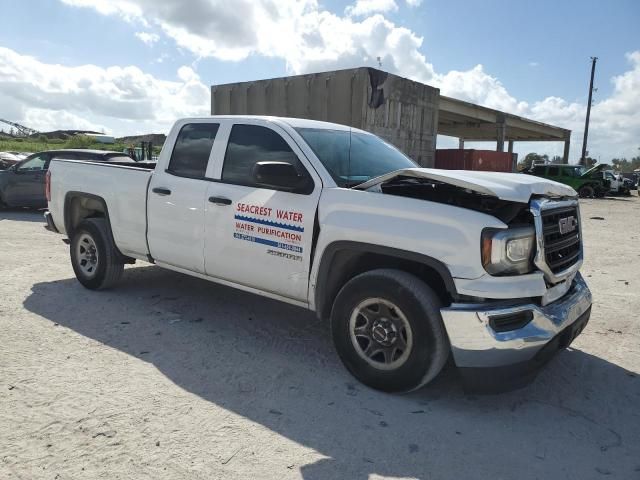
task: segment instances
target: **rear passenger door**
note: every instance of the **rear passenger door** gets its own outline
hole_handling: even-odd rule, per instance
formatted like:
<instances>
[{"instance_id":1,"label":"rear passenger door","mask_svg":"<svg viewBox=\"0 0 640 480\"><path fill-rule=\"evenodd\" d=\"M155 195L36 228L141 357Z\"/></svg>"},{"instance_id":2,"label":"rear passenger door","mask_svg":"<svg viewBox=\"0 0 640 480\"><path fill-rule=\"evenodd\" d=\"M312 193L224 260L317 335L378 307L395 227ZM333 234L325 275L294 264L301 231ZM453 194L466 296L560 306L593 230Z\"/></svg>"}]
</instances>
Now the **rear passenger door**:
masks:
<instances>
[{"instance_id":1,"label":"rear passenger door","mask_svg":"<svg viewBox=\"0 0 640 480\"><path fill-rule=\"evenodd\" d=\"M177 135L167 168L163 171L156 170L152 176L148 191L148 241L150 253L158 263L162 263L204 274L204 224L205 200L209 183L205 175L219 126L217 123L195 121L181 126Z\"/></svg>"},{"instance_id":2,"label":"rear passenger door","mask_svg":"<svg viewBox=\"0 0 640 480\"><path fill-rule=\"evenodd\" d=\"M322 185L319 177L299 148L283 129L270 122L256 120L226 125L225 134L229 136L226 150L216 164L215 181L210 183L207 194L206 213L205 268L208 275L237 284L306 302L314 230L315 216ZM260 184L254 174L255 163L265 161L285 162L294 166L304 187L291 192L287 187L275 188Z\"/></svg>"}]
</instances>

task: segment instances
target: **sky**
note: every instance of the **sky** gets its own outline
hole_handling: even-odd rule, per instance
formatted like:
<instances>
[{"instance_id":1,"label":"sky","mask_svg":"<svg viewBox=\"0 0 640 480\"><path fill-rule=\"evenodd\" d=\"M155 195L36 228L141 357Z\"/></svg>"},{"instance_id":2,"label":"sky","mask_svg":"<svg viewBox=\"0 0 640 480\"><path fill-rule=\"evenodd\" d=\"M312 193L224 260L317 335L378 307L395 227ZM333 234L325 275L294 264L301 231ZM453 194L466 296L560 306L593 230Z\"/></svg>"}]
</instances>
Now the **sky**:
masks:
<instances>
[{"instance_id":1,"label":"sky","mask_svg":"<svg viewBox=\"0 0 640 480\"><path fill-rule=\"evenodd\" d=\"M72 128L94 129L118 136L155 132L166 133L176 118L210 114L210 85L361 66L377 66L379 56L384 70L440 88L442 94L573 130L570 161L575 163L580 157L592 56L598 56L588 149L590 156L603 160L640 155L640 0L481 0L61 0L0 0L0 117L43 131ZM516 143L515 150L522 156L531 151L561 156L564 145L558 142L530 143ZM457 140L439 136L438 148L457 147ZM469 148L495 148L495 144L476 143Z\"/></svg>"}]
</instances>

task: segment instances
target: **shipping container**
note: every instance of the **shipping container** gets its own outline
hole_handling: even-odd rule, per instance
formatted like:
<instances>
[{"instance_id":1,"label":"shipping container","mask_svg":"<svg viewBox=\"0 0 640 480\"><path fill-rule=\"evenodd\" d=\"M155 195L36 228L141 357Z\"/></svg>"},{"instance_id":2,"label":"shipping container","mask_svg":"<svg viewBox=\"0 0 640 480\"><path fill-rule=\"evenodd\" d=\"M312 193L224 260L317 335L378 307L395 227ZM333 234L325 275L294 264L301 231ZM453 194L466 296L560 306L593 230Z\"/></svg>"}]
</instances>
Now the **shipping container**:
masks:
<instances>
[{"instance_id":1,"label":"shipping container","mask_svg":"<svg viewBox=\"0 0 640 480\"><path fill-rule=\"evenodd\" d=\"M437 131L439 90L432 87L372 68L352 69L212 86L211 95L211 115L267 115L302 118L332 122L350 126L374 133L397 147L420 165L433 166Z\"/></svg>"},{"instance_id":2,"label":"shipping container","mask_svg":"<svg viewBox=\"0 0 640 480\"><path fill-rule=\"evenodd\" d=\"M515 154L489 150L461 149L437 149L435 157L435 168L453 170L468 170L485 171L508 172L513 172L516 162Z\"/></svg>"}]
</instances>

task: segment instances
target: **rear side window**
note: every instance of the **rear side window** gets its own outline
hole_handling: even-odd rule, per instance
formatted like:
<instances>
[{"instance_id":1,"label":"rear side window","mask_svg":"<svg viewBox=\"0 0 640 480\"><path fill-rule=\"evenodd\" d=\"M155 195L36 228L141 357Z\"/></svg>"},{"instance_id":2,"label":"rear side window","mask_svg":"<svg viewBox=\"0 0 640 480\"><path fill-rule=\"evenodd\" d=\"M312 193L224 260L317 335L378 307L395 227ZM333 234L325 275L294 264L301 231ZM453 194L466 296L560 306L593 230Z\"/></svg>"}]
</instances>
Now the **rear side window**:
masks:
<instances>
[{"instance_id":1,"label":"rear side window","mask_svg":"<svg viewBox=\"0 0 640 480\"><path fill-rule=\"evenodd\" d=\"M204 178L210 153L220 124L207 123L185 124L181 129L178 135L171 157L167 171L176 175L193 178Z\"/></svg>"},{"instance_id":2,"label":"rear side window","mask_svg":"<svg viewBox=\"0 0 640 480\"><path fill-rule=\"evenodd\" d=\"M23 172L37 172L45 170L48 168L49 160L49 156L46 154L40 154L34 156L20 165L18 169Z\"/></svg>"},{"instance_id":3,"label":"rear side window","mask_svg":"<svg viewBox=\"0 0 640 480\"><path fill-rule=\"evenodd\" d=\"M557 167L549 167L548 171L548 175L551 176L558 176L559 174L559 168Z\"/></svg>"},{"instance_id":4,"label":"rear side window","mask_svg":"<svg viewBox=\"0 0 640 480\"><path fill-rule=\"evenodd\" d=\"M306 170L285 140L276 132L268 128L255 125L234 125L230 134L222 172L222 180L226 182L250 186L255 186L253 170L256 163L266 161L287 162L294 166L300 175L308 176Z\"/></svg>"}]
</instances>

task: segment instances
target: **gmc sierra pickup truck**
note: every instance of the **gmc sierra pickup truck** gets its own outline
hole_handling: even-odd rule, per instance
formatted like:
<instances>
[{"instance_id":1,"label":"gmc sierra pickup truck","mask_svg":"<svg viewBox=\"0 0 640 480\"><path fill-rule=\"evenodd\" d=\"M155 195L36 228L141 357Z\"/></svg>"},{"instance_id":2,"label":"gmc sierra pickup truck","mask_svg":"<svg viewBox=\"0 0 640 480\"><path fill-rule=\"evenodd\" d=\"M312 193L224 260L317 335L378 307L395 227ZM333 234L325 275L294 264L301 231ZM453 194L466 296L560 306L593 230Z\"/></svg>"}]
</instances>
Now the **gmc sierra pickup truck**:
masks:
<instances>
[{"instance_id":1,"label":"gmc sierra pickup truck","mask_svg":"<svg viewBox=\"0 0 640 480\"><path fill-rule=\"evenodd\" d=\"M123 265L138 260L307 308L329 321L335 348L346 368L364 384L386 391L400 392L418 389L437 376L450 356L469 387L512 388L524 385L553 353L567 346L582 330L590 317L591 294L578 270L584 260L577 193L566 185L524 174L440 170L420 168L398 150L372 134L341 125L291 118L234 116L181 119L173 126L156 164L120 164L54 159L45 185L48 199L47 229L67 235L72 266L79 282L90 290L113 287L123 273Z\"/></svg>"}]
</instances>

